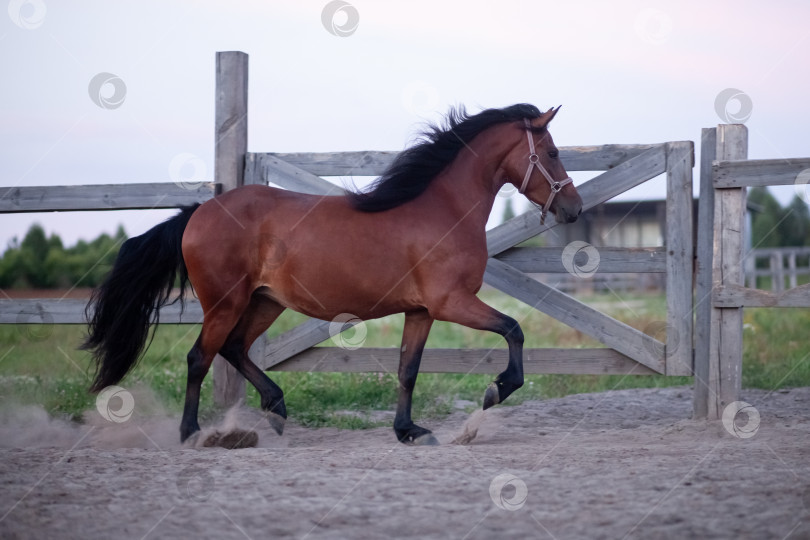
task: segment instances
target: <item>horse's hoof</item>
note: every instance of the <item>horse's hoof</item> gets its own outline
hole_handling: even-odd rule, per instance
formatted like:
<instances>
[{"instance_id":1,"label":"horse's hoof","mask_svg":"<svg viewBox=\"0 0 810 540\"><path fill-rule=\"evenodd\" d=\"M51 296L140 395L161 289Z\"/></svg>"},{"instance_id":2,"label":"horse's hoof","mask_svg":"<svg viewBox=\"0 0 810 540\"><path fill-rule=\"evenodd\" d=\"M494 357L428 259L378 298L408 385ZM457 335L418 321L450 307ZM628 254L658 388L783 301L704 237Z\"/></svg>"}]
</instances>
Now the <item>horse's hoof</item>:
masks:
<instances>
[{"instance_id":1,"label":"horse's hoof","mask_svg":"<svg viewBox=\"0 0 810 540\"><path fill-rule=\"evenodd\" d=\"M197 430L185 436L181 434L181 446L188 448L192 448L196 446L201 433L201 431Z\"/></svg>"},{"instance_id":2,"label":"horse's hoof","mask_svg":"<svg viewBox=\"0 0 810 540\"><path fill-rule=\"evenodd\" d=\"M414 439L412 443L413 445L422 446L439 446L440 444L438 440L433 434L428 433Z\"/></svg>"},{"instance_id":3,"label":"horse's hoof","mask_svg":"<svg viewBox=\"0 0 810 540\"><path fill-rule=\"evenodd\" d=\"M485 410L495 405L497 405L500 401L499 390L497 385L495 382L491 382L488 386L484 398L483 409Z\"/></svg>"},{"instance_id":4,"label":"horse's hoof","mask_svg":"<svg viewBox=\"0 0 810 540\"><path fill-rule=\"evenodd\" d=\"M188 443L193 446L200 433L200 430L199 426L194 427L186 429L181 426L180 433L180 440L182 445Z\"/></svg>"},{"instance_id":5,"label":"horse's hoof","mask_svg":"<svg viewBox=\"0 0 810 540\"><path fill-rule=\"evenodd\" d=\"M228 449L237 449L255 447L258 443L258 434L254 431L236 429L224 434L216 431L210 435L203 443L203 447L212 447L216 446Z\"/></svg>"},{"instance_id":6,"label":"horse's hoof","mask_svg":"<svg viewBox=\"0 0 810 540\"><path fill-rule=\"evenodd\" d=\"M267 419L271 426L280 437L283 433L286 419L280 415L269 411L265 411L264 413Z\"/></svg>"}]
</instances>

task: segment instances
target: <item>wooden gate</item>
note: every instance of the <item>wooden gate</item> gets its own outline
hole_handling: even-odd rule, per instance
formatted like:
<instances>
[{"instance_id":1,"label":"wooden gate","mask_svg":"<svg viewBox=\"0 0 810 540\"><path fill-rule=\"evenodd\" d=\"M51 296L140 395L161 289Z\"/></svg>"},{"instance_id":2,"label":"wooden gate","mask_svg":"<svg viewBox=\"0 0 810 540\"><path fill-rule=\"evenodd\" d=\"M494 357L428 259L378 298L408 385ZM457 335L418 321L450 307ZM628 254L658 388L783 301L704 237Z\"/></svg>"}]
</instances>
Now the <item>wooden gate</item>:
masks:
<instances>
[{"instance_id":1,"label":"wooden gate","mask_svg":"<svg viewBox=\"0 0 810 540\"><path fill-rule=\"evenodd\" d=\"M563 247L523 248L513 246L558 225L554 223L540 224L539 211L533 210L487 232L490 257L484 282L602 342L607 348L583 349L526 349L525 354L525 373L613 374L617 373L687 375L692 374L692 167L693 153L691 141L651 145L611 145L595 147L560 147L560 158L568 171L607 171L577 187L587 210L662 173L667 173L667 247L658 250L606 249L597 272L658 272L667 274L667 333L666 343L612 318L547 285L528 277L527 273L563 273ZM395 152L360 152L275 154L271 153L248 153L245 171L246 183L271 183L287 189L326 196L340 194L343 190L320 176L380 175L395 157ZM265 344L264 360L257 359L262 369L305 371L397 371L399 348L345 350L337 347L313 347L330 337L330 322L312 319ZM427 372L498 373L507 360L507 350L426 349L420 369Z\"/></svg>"}]
</instances>

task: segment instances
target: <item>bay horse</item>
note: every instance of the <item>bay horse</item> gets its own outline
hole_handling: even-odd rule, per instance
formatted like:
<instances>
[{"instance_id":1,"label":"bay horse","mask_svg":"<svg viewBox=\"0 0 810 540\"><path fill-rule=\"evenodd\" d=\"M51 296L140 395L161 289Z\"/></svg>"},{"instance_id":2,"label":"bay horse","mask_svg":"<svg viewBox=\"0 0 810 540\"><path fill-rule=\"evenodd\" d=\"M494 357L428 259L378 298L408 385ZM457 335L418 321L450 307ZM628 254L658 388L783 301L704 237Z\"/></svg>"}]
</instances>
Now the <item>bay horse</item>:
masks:
<instances>
[{"instance_id":1,"label":"bay horse","mask_svg":"<svg viewBox=\"0 0 810 540\"><path fill-rule=\"evenodd\" d=\"M238 370L259 391L263 413L280 435L287 415L282 389L248 358L248 348L287 308L326 321L348 313L362 321L405 312L399 368L399 394L393 429L400 442L436 444L431 432L411 421L411 400L424 347L434 319L501 334L508 344L509 364L485 390L483 409L499 404L523 384L523 331L514 319L495 310L477 298L488 258L485 227L498 191L509 182L545 213L552 212L560 223L574 222L582 209L581 199L559 159L548 126L560 107L543 112L531 105L520 104L470 115L462 108L451 110L442 126L430 125L419 142L402 152L369 190L337 196L317 196L250 184L222 194L200 205L183 208L179 214L123 244L110 273L88 303L89 333L81 348L91 351L97 366L91 392L119 382L137 362L146 344L150 325L159 323L159 308L169 303L179 275L181 303L186 286L190 282L205 314L200 334L187 356L188 372L184 410L180 429L182 442L200 430L197 417L201 385L217 352Z\"/></svg>"}]
</instances>

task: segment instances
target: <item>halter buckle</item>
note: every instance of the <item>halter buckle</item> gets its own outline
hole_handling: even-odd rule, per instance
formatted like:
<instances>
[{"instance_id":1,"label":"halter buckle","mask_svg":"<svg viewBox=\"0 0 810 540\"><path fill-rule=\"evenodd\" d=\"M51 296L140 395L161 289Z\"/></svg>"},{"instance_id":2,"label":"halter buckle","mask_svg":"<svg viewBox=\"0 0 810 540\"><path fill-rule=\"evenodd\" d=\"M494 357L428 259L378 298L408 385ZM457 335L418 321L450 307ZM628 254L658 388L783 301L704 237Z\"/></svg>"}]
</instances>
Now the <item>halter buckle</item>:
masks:
<instances>
[{"instance_id":1,"label":"halter buckle","mask_svg":"<svg viewBox=\"0 0 810 540\"><path fill-rule=\"evenodd\" d=\"M535 164L539 163L539 156L535 153L531 153L529 156L529 161L531 164Z\"/></svg>"},{"instance_id":2,"label":"halter buckle","mask_svg":"<svg viewBox=\"0 0 810 540\"><path fill-rule=\"evenodd\" d=\"M559 182L555 182L551 184L551 188L554 193L559 192L562 188L561 184Z\"/></svg>"}]
</instances>

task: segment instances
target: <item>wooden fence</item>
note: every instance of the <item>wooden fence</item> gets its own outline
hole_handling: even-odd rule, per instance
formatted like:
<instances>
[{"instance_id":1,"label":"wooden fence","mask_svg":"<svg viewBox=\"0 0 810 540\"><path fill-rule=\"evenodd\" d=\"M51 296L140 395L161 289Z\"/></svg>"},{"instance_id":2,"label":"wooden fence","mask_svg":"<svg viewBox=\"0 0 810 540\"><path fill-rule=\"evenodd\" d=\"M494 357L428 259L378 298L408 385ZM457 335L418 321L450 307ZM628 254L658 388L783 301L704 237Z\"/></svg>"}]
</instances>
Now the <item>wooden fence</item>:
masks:
<instances>
[{"instance_id":1,"label":"wooden fence","mask_svg":"<svg viewBox=\"0 0 810 540\"><path fill-rule=\"evenodd\" d=\"M762 291L744 286L744 230L747 187L796 184L801 174L810 168L810 158L767 160L747 160L747 128L742 125L722 125L702 130L700 187L697 246L695 383L694 417L715 419L720 418L726 405L739 400L742 372L743 307L810 307L810 284L795 286L788 290Z\"/></svg>"},{"instance_id":2,"label":"wooden fence","mask_svg":"<svg viewBox=\"0 0 810 540\"><path fill-rule=\"evenodd\" d=\"M744 259L745 281L749 288L756 289L759 283L767 284L772 291L780 292L797 287L801 276L810 276L810 247L782 247L778 248L765 248L753 249L746 254ZM767 268L760 268L760 261L767 262Z\"/></svg>"},{"instance_id":3,"label":"wooden fence","mask_svg":"<svg viewBox=\"0 0 810 540\"><path fill-rule=\"evenodd\" d=\"M666 336L652 336L610 317L549 286L529 277L528 273L564 273L563 248L520 248L515 245L555 227L557 223L540 224L539 213L535 209L486 232L490 257L485 274L486 283L598 340L605 348L577 349L525 349L525 373L632 374L692 375L693 362L693 265L692 196L693 143L687 141L645 145L613 145L560 148L560 157L568 171L605 171L577 187L586 211L650 179L665 174L667 182L667 246L652 250L599 248L601 260L597 272L648 272L665 274L667 318L655 327L666 330ZM0 193L0 212L25 212L146 208L169 208L208 200L221 190L233 189L243 184L269 183L292 190L325 195L339 195L343 190L321 176L380 175L397 153L380 151L325 153L247 153L247 95L248 57L242 52L217 53L215 182L190 191L174 184L12 188ZM399 348L345 350L337 347L313 347L329 338L330 322L312 319L271 341L259 339L251 350L251 357L264 370L397 372ZM26 300L0 300L0 324L31 323L78 324L85 322L83 301L30 299ZM498 373L506 365L506 349L485 350L426 349L421 369L425 372ZM215 392L218 402L228 404L244 395L244 380L221 358L214 362ZM200 323L203 317L198 303L191 302L181 317L175 305L161 311L161 323Z\"/></svg>"}]
</instances>

